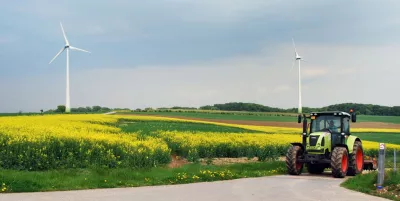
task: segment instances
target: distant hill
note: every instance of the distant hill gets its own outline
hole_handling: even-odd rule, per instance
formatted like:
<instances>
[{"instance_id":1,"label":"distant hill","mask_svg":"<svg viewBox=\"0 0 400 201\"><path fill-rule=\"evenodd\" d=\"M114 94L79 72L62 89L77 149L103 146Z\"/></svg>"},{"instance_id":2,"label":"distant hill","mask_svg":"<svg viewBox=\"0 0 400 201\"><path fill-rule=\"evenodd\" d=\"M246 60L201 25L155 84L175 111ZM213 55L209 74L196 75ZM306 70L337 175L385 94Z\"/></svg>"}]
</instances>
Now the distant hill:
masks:
<instances>
[{"instance_id":1,"label":"distant hill","mask_svg":"<svg viewBox=\"0 0 400 201\"><path fill-rule=\"evenodd\" d=\"M393 107L377 105L370 104L352 103L342 103L340 104L335 104L320 108L303 107L303 112L308 113L314 111L332 111L336 110L343 111L349 111L351 108L355 110L357 114L369 115L390 116L400 116L400 106L393 106ZM252 103L234 102L229 102L231 103L218 104L202 106L198 109L207 110L213 110L236 111L263 112L279 112L296 113L298 108L293 108L285 109L266 106L259 104Z\"/></svg>"}]
</instances>

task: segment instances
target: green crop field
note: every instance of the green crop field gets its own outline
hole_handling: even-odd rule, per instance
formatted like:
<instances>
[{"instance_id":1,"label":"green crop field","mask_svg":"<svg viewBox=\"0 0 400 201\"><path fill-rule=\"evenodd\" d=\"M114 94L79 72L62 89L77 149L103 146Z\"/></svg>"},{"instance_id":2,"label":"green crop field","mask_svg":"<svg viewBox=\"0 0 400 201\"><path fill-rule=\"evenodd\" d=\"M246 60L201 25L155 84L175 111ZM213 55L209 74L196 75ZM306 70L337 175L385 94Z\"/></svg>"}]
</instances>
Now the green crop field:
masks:
<instances>
[{"instance_id":1,"label":"green crop field","mask_svg":"<svg viewBox=\"0 0 400 201\"><path fill-rule=\"evenodd\" d=\"M230 127L226 126L221 126L209 124L196 123L186 122L178 122L156 121L130 121L129 123L121 124L120 127L122 131L129 133L136 132L140 132L143 134L149 134L153 132L160 131L181 131L186 132L184 131L209 132L233 133L254 133L259 131L250 130L241 128Z\"/></svg>"},{"instance_id":2,"label":"green crop field","mask_svg":"<svg viewBox=\"0 0 400 201\"><path fill-rule=\"evenodd\" d=\"M357 133L353 134L359 137L364 141L373 141L383 143L400 144L400 133Z\"/></svg>"},{"instance_id":3,"label":"green crop field","mask_svg":"<svg viewBox=\"0 0 400 201\"><path fill-rule=\"evenodd\" d=\"M192 118L211 119L232 120L239 120L260 121L269 121L290 122L295 122L297 121L297 117L291 116L275 116L278 115L274 113L272 114L262 114L254 113L254 115L246 114L234 114L236 113L228 114L220 114L216 113L214 114L210 113L192 112L135 112L131 114L153 115L156 115L174 117L187 117Z\"/></svg>"},{"instance_id":4,"label":"green crop field","mask_svg":"<svg viewBox=\"0 0 400 201\"><path fill-rule=\"evenodd\" d=\"M361 115L356 116L359 117L356 119L360 122L376 122L391 123L400 124L400 116L377 116Z\"/></svg>"},{"instance_id":5,"label":"green crop field","mask_svg":"<svg viewBox=\"0 0 400 201\"><path fill-rule=\"evenodd\" d=\"M184 112L179 112L175 111L169 112L164 112L133 112L128 114L154 115L174 117L179 117L198 118L203 119L226 120L231 120L254 121L265 121L288 122L297 122L297 117L292 114L263 113L255 112L245 112L247 113L239 112L230 112L222 113L192 112L188 111ZM391 123L400 124L400 116L377 116L361 115L357 115L357 122L374 122Z\"/></svg>"}]
</instances>

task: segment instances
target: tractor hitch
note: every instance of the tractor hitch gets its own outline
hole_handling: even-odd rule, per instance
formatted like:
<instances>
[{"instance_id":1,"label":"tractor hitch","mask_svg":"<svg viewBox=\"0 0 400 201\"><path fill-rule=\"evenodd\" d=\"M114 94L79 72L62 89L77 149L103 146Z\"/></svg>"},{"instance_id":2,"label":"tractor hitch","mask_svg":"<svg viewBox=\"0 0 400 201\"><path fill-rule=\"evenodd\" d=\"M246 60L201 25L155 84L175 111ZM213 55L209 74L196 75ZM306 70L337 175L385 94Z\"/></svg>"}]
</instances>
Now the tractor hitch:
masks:
<instances>
[{"instance_id":1,"label":"tractor hitch","mask_svg":"<svg viewBox=\"0 0 400 201\"><path fill-rule=\"evenodd\" d=\"M364 170L377 170L377 160L376 158L366 157L368 159L364 159Z\"/></svg>"}]
</instances>

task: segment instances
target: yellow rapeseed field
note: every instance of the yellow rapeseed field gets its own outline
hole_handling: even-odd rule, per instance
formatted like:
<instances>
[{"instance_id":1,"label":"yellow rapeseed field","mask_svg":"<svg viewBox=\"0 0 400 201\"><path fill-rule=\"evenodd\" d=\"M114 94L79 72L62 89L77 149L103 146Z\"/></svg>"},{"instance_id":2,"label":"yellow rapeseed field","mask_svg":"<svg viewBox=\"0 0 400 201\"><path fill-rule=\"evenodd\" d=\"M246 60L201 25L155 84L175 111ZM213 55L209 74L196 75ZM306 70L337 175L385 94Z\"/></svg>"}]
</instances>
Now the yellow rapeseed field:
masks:
<instances>
[{"instance_id":1,"label":"yellow rapeseed field","mask_svg":"<svg viewBox=\"0 0 400 201\"><path fill-rule=\"evenodd\" d=\"M200 133L169 131L164 131L158 135L164 139L172 150L192 160L199 158L210 157L258 157L259 160L264 160L270 158L277 158L286 154L288 146L290 146L290 143L296 142L301 143L301 135L269 134L259 134L245 133L241 134L235 133ZM379 142L363 141L363 147L366 155L377 155L379 146ZM386 144L387 149L395 149L400 150L400 145L390 144Z\"/></svg>"},{"instance_id":2,"label":"yellow rapeseed field","mask_svg":"<svg viewBox=\"0 0 400 201\"><path fill-rule=\"evenodd\" d=\"M300 138L294 135L274 134L258 134L246 133L242 134L234 133L209 133L211 132L204 133L198 132L198 133L174 131L165 131L160 133L160 137L164 139L172 150L183 156L188 157L189 160L195 160L199 158L210 157L258 157L260 161L269 158L276 158L285 154L290 143L299 141Z\"/></svg>"},{"instance_id":3,"label":"yellow rapeseed field","mask_svg":"<svg viewBox=\"0 0 400 201\"><path fill-rule=\"evenodd\" d=\"M109 116L99 115L48 115L44 116L34 116L0 117L0 166L6 168L35 170L48 169L62 167L86 167L90 165L98 165L112 167L147 167L170 161L170 150L165 142L160 139L153 138L149 138L145 140L137 140L136 135L132 134L125 134L120 132L119 128L112 126L116 124L118 119Z\"/></svg>"}]
</instances>

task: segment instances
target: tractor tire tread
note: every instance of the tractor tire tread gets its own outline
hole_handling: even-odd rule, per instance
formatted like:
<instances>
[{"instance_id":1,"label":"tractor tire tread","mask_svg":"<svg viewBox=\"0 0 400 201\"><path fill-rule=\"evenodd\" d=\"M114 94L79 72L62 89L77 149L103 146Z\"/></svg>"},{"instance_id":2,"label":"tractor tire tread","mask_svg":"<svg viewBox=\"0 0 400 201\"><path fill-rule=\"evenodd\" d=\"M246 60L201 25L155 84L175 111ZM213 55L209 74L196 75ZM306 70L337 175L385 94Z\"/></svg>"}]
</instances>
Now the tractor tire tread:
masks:
<instances>
[{"instance_id":1,"label":"tractor tire tread","mask_svg":"<svg viewBox=\"0 0 400 201\"><path fill-rule=\"evenodd\" d=\"M364 167L360 169L362 170L360 171L357 170L357 165L356 154L359 147L360 147L363 152L363 148L362 145L360 141L355 141L354 145L353 146L352 152L353 153L349 154L349 164L348 171L347 175L350 176L356 176L354 175L359 174L363 171Z\"/></svg>"},{"instance_id":2,"label":"tractor tire tread","mask_svg":"<svg viewBox=\"0 0 400 201\"><path fill-rule=\"evenodd\" d=\"M347 171L345 172L342 171L342 158L344 154L347 154L347 149L343 147L335 147L332 153L331 160L331 162L332 176L336 178L344 178L346 175Z\"/></svg>"},{"instance_id":3,"label":"tractor tire tread","mask_svg":"<svg viewBox=\"0 0 400 201\"><path fill-rule=\"evenodd\" d=\"M296 167L296 157L298 152L301 152L303 151L301 147L297 145L289 147L289 148L286 155L286 165L288 173L288 174L293 175L297 175L301 174L303 167L302 167L299 172ZM303 153L299 153L301 154Z\"/></svg>"}]
</instances>

